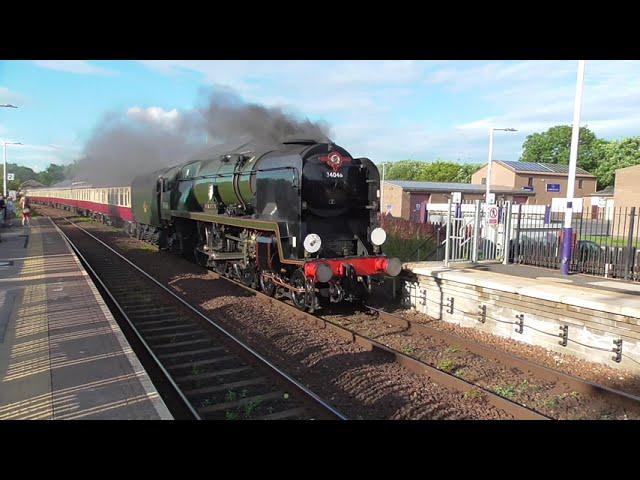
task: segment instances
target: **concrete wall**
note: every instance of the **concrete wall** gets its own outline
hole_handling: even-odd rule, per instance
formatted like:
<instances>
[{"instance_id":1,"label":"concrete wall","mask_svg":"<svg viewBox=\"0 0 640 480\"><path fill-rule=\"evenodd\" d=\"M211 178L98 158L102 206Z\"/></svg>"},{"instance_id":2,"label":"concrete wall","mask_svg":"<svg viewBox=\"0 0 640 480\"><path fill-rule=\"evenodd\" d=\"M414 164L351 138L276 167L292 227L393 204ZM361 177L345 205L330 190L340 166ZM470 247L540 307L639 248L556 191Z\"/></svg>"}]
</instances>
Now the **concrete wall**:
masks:
<instances>
[{"instance_id":1,"label":"concrete wall","mask_svg":"<svg viewBox=\"0 0 640 480\"><path fill-rule=\"evenodd\" d=\"M406 307L419 311L437 319L481 330L493 334L544 347L556 352L571 354L584 359L616 368L623 368L640 373L640 365L624 358L620 364L612 360L613 340L623 339L623 353L640 360L640 318L566 304L542 298L527 296L502 290L499 283L492 282L495 288L443 279L425 275L417 275L416 281L406 282L403 287L403 300ZM569 325L569 338L585 344L599 347L609 351L601 351L579 345L570 341L566 347L559 345L560 337L538 333L535 329L557 335L561 325ZM507 322L514 322L519 314L524 314L524 333L517 333L515 325L497 322L493 318ZM486 305L486 315L484 324L479 309L481 305ZM448 305L453 297L454 313L449 313Z\"/></svg>"}]
</instances>

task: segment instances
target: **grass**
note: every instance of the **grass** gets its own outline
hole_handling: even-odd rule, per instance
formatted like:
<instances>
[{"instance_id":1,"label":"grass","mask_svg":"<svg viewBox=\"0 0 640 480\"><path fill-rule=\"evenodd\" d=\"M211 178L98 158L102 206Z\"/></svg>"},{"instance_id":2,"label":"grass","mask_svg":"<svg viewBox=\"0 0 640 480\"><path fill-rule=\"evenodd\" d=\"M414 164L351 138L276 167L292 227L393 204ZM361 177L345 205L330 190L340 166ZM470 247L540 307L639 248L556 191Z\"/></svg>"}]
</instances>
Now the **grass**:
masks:
<instances>
[{"instance_id":1,"label":"grass","mask_svg":"<svg viewBox=\"0 0 640 480\"><path fill-rule=\"evenodd\" d=\"M456 364L451 360L447 359L443 360L438 363L437 368L448 373L450 373L456 368Z\"/></svg>"},{"instance_id":2,"label":"grass","mask_svg":"<svg viewBox=\"0 0 640 480\"><path fill-rule=\"evenodd\" d=\"M477 399L482 397L482 392L479 390L473 388L464 393L464 398L468 400L472 400Z\"/></svg>"},{"instance_id":3,"label":"grass","mask_svg":"<svg viewBox=\"0 0 640 480\"><path fill-rule=\"evenodd\" d=\"M615 237L611 236L585 235L581 235L579 240L590 241L602 246L623 247L627 247L627 236L619 236ZM637 240L633 242L633 247L637 248L640 247L640 241Z\"/></svg>"},{"instance_id":4,"label":"grass","mask_svg":"<svg viewBox=\"0 0 640 480\"><path fill-rule=\"evenodd\" d=\"M514 398L516 394L516 390L514 386L510 385L505 385L507 386L495 386L493 389L494 392L499 395L503 397L508 399L512 399Z\"/></svg>"},{"instance_id":5,"label":"grass","mask_svg":"<svg viewBox=\"0 0 640 480\"><path fill-rule=\"evenodd\" d=\"M532 392L536 392L541 390L543 388L539 385L531 383L530 383L525 378L517 389L518 393Z\"/></svg>"},{"instance_id":6,"label":"grass","mask_svg":"<svg viewBox=\"0 0 640 480\"><path fill-rule=\"evenodd\" d=\"M406 346L402 348L402 352L406 354L407 355L413 355L415 352L415 348L412 346Z\"/></svg>"},{"instance_id":7,"label":"grass","mask_svg":"<svg viewBox=\"0 0 640 480\"><path fill-rule=\"evenodd\" d=\"M239 417L238 413L233 411L227 411L225 414L225 419L228 420L237 420Z\"/></svg>"},{"instance_id":8,"label":"grass","mask_svg":"<svg viewBox=\"0 0 640 480\"><path fill-rule=\"evenodd\" d=\"M464 379L467 373L467 370L463 368L461 369L457 369L453 374L459 378Z\"/></svg>"},{"instance_id":9,"label":"grass","mask_svg":"<svg viewBox=\"0 0 640 480\"><path fill-rule=\"evenodd\" d=\"M545 400L540 403L541 407L548 410L553 410L558 407L559 403L557 396Z\"/></svg>"},{"instance_id":10,"label":"grass","mask_svg":"<svg viewBox=\"0 0 640 480\"><path fill-rule=\"evenodd\" d=\"M541 407L551 410L558 408L561 402L568 398L572 398L578 400L581 394L575 391L571 391L573 392L565 393L560 395L556 395L552 397L541 402Z\"/></svg>"},{"instance_id":11,"label":"grass","mask_svg":"<svg viewBox=\"0 0 640 480\"><path fill-rule=\"evenodd\" d=\"M246 419L250 418L253 413L255 412L262 402L261 398L256 400L252 401L246 405L244 411L244 415Z\"/></svg>"}]
</instances>

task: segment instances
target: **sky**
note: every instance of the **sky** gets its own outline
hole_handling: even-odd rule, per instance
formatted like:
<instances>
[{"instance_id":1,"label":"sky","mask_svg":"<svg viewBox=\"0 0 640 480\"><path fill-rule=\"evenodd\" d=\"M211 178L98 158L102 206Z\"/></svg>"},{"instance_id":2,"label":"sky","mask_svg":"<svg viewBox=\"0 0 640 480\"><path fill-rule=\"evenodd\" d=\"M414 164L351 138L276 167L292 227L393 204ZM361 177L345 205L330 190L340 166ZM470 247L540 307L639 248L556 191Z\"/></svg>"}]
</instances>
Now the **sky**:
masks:
<instances>
[{"instance_id":1,"label":"sky","mask_svg":"<svg viewBox=\"0 0 640 480\"><path fill-rule=\"evenodd\" d=\"M18 104L18 109L0 108L0 142L22 142L23 146L7 146L7 159L42 171L50 163L66 164L82 154L83 146L102 117L109 112L117 112L170 126L181 113L194 108L202 87L230 90L248 102L280 107L303 119L329 123L332 139L356 157L365 156L377 162L408 159L434 161L439 159L470 163L485 163L487 157L489 128L517 128L517 132L496 132L494 144L494 159L518 160L525 136L561 124L571 124L576 83L577 61L408 61L404 60L376 61L200 61L196 60L116 61L47 60L43 61L0 61L0 104ZM598 137L609 139L640 135L640 61L587 61L581 125L589 127Z\"/></svg>"}]
</instances>

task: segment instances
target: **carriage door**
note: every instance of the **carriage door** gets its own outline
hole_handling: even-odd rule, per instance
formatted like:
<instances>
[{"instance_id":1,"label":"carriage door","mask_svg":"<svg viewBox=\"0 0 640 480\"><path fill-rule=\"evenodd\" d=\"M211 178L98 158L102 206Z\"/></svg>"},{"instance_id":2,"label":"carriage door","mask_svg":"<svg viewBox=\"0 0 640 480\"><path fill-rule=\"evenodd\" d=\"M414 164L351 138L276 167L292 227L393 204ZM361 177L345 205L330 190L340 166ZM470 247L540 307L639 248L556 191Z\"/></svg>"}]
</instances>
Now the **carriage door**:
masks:
<instances>
[{"instance_id":1,"label":"carriage door","mask_svg":"<svg viewBox=\"0 0 640 480\"><path fill-rule=\"evenodd\" d=\"M427 219L427 205L429 201L430 194L425 194L413 193L410 195L411 201L411 208L410 221L418 223L426 223Z\"/></svg>"}]
</instances>

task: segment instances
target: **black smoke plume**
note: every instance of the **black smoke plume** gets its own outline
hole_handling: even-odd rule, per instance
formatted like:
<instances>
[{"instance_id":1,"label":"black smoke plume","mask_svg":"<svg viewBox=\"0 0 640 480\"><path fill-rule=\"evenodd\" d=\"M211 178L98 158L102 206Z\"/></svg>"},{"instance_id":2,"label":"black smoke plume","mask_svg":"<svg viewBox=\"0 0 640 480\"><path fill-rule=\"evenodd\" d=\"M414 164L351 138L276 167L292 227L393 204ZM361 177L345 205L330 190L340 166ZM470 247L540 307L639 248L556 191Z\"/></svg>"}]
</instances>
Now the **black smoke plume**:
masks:
<instances>
[{"instance_id":1,"label":"black smoke plume","mask_svg":"<svg viewBox=\"0 0 640 480\"><path fill-rule=\"evenodd\" d=\"M194 109L159 118L153 118L149 111L138 109L123 113L107 113L94 129L74 170L74 177L65 181L82 181L95 185L127 185L137 175L186 161L204 153L216 144L233 145L235 141L239 146L249 140L269 144L279 143L289 138L306 138L328 142L329 128L327 124L298 118L294 115L277 108L247 103L235 94L223 88L200 93L200 100Z\"/></svg>"}]
</instances>

